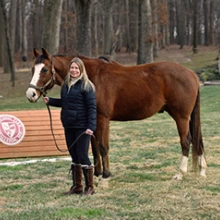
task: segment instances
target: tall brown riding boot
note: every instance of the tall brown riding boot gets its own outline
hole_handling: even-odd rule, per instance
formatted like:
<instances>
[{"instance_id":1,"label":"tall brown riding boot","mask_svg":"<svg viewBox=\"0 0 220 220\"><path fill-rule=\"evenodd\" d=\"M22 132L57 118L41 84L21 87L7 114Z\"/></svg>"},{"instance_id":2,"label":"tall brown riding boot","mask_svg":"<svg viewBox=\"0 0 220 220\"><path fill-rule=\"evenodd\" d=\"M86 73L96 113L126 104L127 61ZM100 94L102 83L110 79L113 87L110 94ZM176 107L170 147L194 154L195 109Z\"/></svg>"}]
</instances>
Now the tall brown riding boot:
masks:
<instances>
[{"instance_id":1,"label":"tall brown riding boot","mask_svg":"<svg viewBox=\"0 0 220 220\"><path fill-rule=\"evenodd\" d=\"M87 167L83 167L83 171L85 179L85 181L86 185L85 190L83 195L87 196L88 195L93 195L91 194L95 193L94 187L93 184L93 166L85 166Z\"/></svg>"},{"instance_id":2,"label":"tall brown riding boot","mask_svg":"<svg viewBox=\"0 0 220 220\"><path fill-rule=\"evenodd\" d=\"M83 190L82 181L82 168L80 164L71 164L72 177L73 183L73 184L69 191L63 193L66 195L75 194L81 194Z\"/></svg>"}]
</instances>

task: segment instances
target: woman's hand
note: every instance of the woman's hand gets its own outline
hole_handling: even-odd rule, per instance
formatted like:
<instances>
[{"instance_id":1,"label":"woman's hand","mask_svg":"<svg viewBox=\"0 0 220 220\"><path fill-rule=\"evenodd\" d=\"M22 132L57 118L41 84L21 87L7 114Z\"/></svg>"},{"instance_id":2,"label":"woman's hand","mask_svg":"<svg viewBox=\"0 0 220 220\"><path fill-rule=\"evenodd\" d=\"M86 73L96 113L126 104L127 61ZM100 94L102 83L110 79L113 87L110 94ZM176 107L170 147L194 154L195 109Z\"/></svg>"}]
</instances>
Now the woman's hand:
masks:
<instances>
[{"instance_id":1,"label":"woman's hand","mask_svg":"<svg viewBox=\"0 0 220 220\"><path fill-rule=\"evenodd\" d=\"M49 101L49 98L47 97L43 97L43 100L46 105Z\"/></svg>"},{"instance_id":2,"label":"woman's hand","mask_svg":"<svg viewBox=\"0 0 220 220\"><path fill-rule=\"evenodd\" d=\"M87 129L85 133L89 135L93 135L93 131L89 129Z\"/></svg>"}]
</instances>

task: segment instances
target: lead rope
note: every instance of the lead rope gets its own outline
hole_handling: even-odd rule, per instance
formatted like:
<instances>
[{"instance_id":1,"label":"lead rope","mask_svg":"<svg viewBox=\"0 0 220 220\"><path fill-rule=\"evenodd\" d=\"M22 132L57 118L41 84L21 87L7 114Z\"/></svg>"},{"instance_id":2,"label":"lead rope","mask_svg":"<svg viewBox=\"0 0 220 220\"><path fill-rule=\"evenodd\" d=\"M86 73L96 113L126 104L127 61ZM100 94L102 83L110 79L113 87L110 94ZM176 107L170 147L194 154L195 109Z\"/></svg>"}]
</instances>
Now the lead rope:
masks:
<instances>
[{"instance_id":1,"label":"lead rope","mask_svg":"<svg viewBox=\"0 0 220 220\"><path fill-rule=\"evenodd\" d=\"M69 149L68 150L64 150L60 149L57 143L54 132L53 132L52 117L51 111L48 104L46 104L48 110L50 121L50 127L51 133L53 137L56 148L61 152L66 152L70 150L82 135L86 133L85 131L81 133L71 145ZM95 137L94 135L91 136Z\"/></svg>"}]
</instances>

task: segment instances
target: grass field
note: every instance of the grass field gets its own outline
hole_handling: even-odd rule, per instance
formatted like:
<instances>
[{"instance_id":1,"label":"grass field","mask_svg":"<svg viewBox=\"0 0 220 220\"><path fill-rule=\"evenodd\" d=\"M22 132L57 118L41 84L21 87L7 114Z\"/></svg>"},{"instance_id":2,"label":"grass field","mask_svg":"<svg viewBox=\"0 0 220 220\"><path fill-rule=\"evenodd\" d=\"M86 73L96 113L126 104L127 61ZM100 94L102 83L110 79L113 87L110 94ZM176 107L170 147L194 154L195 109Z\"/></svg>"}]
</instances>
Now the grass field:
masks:
<instances>
[{"instance_id":1,"label":"grass field","mask_svg":"<svg viewBox=\"0 0 220 220\"><path fill-rule=\"evenodd\" d=\"M57 162L39 162L14 166L8 166L3 163L10 162L30 161L34 158L12 159L6 159L0 160L0 220L70 220L74 219L83 220L93 219L126 220L158 219L171 220L183 219L190 220L211 219L215 220L220 219L220 150L219 146L220 140L219 130L220 86L205 87L201 86L201 110L202 130L208 167L207 172L207 178L201 178L193 173L191 167L191 156L189 160L189 171L182 181L176 181L172 179L178 170L181 154L181 150L175 123L166 113L156 115L146 120L129 122L111 122L110 143L110 165L113 176L107 180L99 178L95 179L96 192L93 196L85 197L79 195L65 196L61 194L71 186L71 181L68 177L68 173L70 162L63 160L57 160ZM0 104L1 109L18 109L27 108L25 96L19 96L13 89L3 97L9 97ZM27 82L20 81L19 91L25 92ZM42 102L36 105L28 103L30 107L40 108L44 107ZM52 95L57 95L59 88L52 91Z\"/></svg>"},{"instance_id":2,"label":"grass field","mask_svg":"<svg viewBox=\"0 0 220 220\"><path fill-rule=\"evenodd\" d=\"M219 132L219 101L220 87L201 87L201 98L202 106L201 111L203 135L208 165L207 178L200 178L191 171L191 157L189 161L189 172L182 181L175 181L171 179L177 170L180 160L180 150L179 141L174 121L165 113L156 115L146 120L130 122L111 122L110 153L111 169L114 175L107 181L96 179L96 194L90 197L74 196L63 196L62 192L70 187L71 182L68 176L69 161L45 162L39 162L31 164L12 166L0 165L0 219L34 219L120 219L220 219L220 213L220 162L219 158L220 154L219 143L220 139ZM0 160L0 162L23 161L23 159L9 160Z\"/></svg>"}]
</instances>

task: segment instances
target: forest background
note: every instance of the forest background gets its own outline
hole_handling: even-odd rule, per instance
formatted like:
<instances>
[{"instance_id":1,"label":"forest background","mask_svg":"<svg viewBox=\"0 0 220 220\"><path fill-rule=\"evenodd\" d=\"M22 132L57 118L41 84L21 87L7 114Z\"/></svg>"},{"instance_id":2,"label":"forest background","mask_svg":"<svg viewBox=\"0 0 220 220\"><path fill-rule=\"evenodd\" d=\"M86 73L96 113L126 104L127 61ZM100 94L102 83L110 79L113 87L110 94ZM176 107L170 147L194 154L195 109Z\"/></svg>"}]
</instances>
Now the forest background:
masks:
<instances>
[{"instance_id":1,"label":"forest background","mask_svg":"<svg viewBox=\"0 0 220 220\"><path fill-rule=\"evenodd\" d=\"M204 179L195 178L191 169L183 181L177 182L171 180L178 166L180 152L179 141L175 124L167 114L157 115L145 121L120 123L120 122L111 123L111 134L110 138L111 152L111 168L114 174L113 178L109 182L109 189L101 185L101 180L96 180L96 194L88 198L77 196L64 197L60 194L69 187L69 180L67 176L69 161L65 161L37 163L12 167L0 166L0 219L105 219L220 219L220 208L219 139L219 86L201 86L201 111L203 135L208 164L208 177ZM1 111L38 108L45 108L44 102L39 102L32 106L26 99L25 92L31 75L30 66L33 59L32 51L34 47L38 49L44 47L52 54L71 54L75 50L87 56L109 55L123 64L134 64L139 62L137 54L144 59L149 58L154 61L162 59L180 63L194 70L213 62L218 53L220 32L220 7L219 0L118 0L86 0L0 0L0 95ZM10 87L9 83L11 70L8 57L10 53L16 74L16 86ZM25 63L26 70L21 72L21 62ZM141 62L152 62L147 60Z\"/></svg>"},{"instance_id":2,"label":"forest background","mask_svg":"<svg viewBox=\"0 0 220 220\"><path fill-rule=\"evenodd\" d=\"M1 5L0 10L0 48L0 65L5 73L11 72L11 76L12 82L15 78L14 62L20 60L26 61L33 59L32 52L33 48L39 49L44 46L51 54L61 53L64 54L71 54L75 50L84 55L91 56L108 55L115 59L115 53L122 51L130 53L137 53L136 64L151 62L159 55L159 50L175 44L179 45L179 50L186 46L192 46L193 53L198 53L198 45L213 46L218 46L220 43L220 6L218 0L122 0L118 1L114 0L39 0L0 0Z\"/></svg>"}]
</instances>

